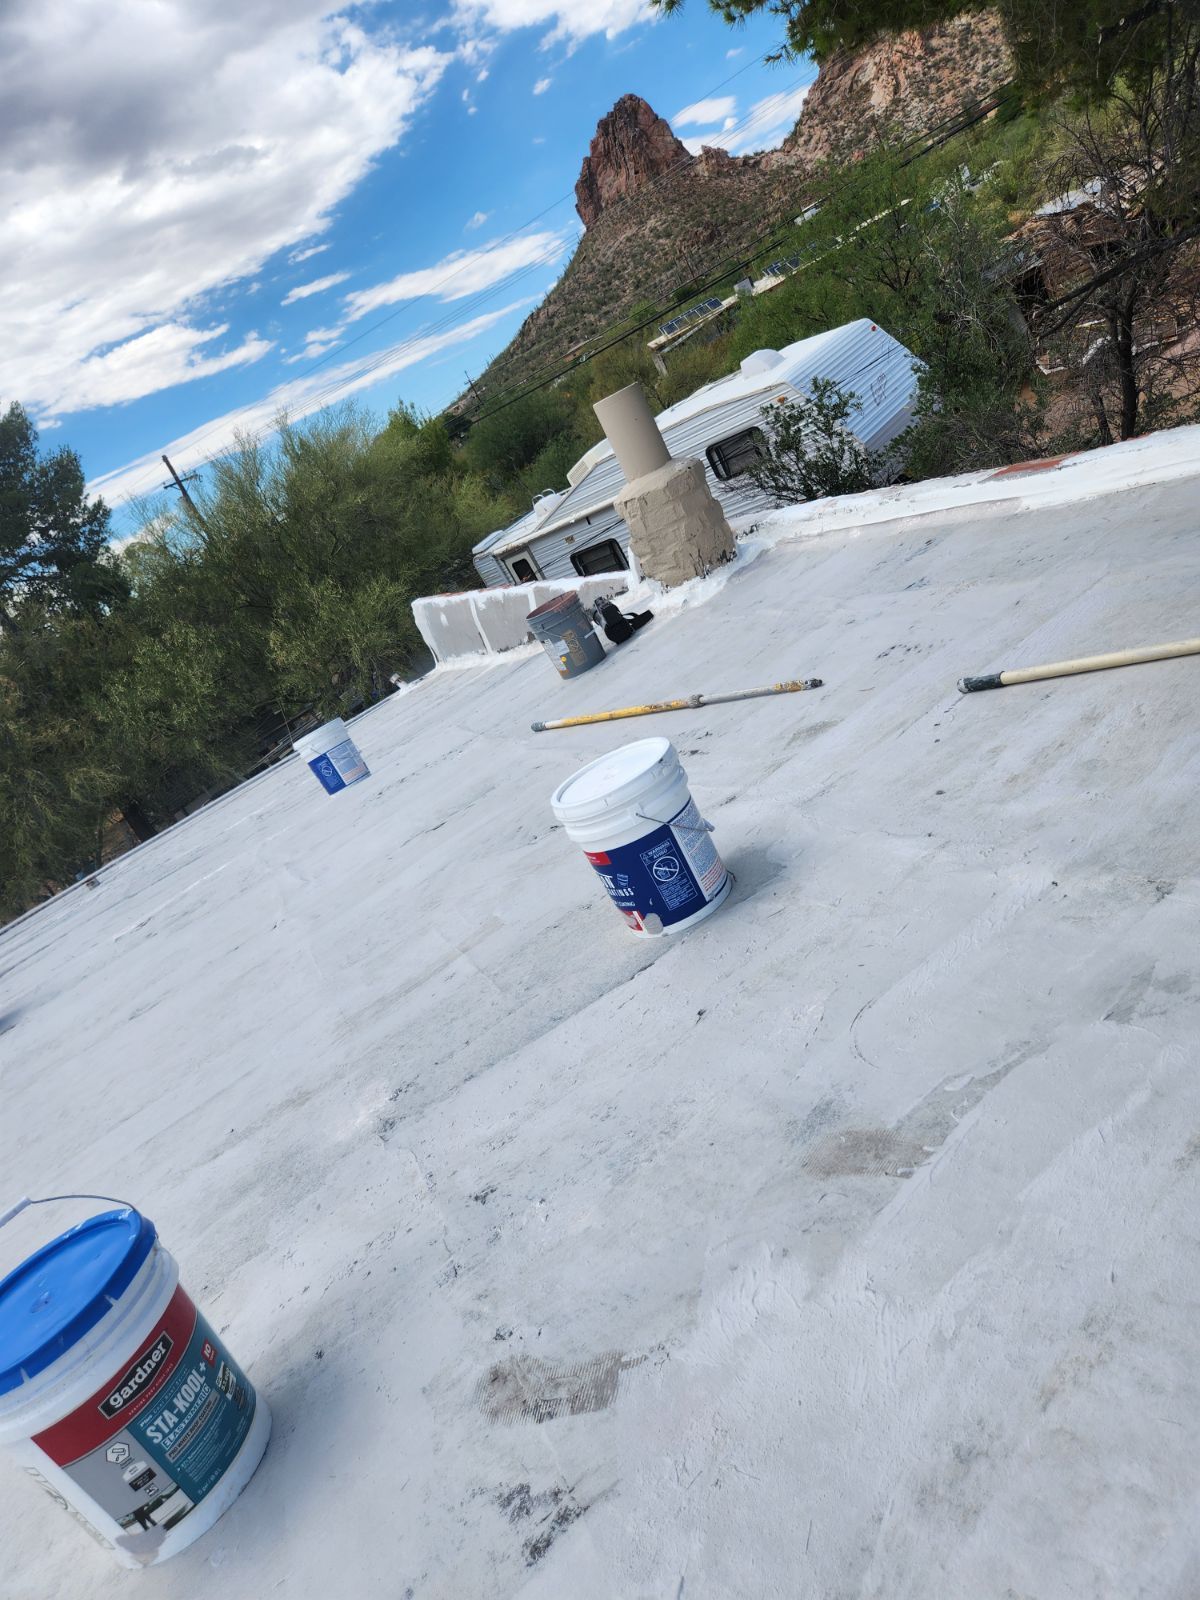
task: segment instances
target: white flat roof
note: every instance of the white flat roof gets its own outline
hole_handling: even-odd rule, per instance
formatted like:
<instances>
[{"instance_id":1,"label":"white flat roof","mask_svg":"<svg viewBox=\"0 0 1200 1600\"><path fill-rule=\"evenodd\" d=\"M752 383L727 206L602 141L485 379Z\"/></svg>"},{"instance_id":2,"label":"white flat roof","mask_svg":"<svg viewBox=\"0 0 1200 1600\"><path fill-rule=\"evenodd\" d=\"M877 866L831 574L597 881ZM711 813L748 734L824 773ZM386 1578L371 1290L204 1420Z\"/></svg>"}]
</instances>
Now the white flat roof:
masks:
<instances>
[{"instance_id":1,"label":"white flat roof","mask_svg":"<svg viewBox=\"0 0 1200 1600\"><path fill-rule=\"evenodd\" d=\"M1165 1594L1200 1563L1197 1200L1200 1177L1200 820L1196 658L960 698L959 676L1195 634L1190 597L1200 579L1195 476L1050 506L951 503L937 514L792 538L732 575L708 603L661 616L588 676L563 682L541 656L476 670L442 670L355 722L373 777L332 798L293 760L217 803L0 935L1 1166L10 1196L89 1190L129 1197L155 1218L189 1288L275 1411L275 1435L258 1474L217 1527L172 1563L137 1575L138 1600L389 1595L448 1600L624 1600L639 1597ZM672 737L737 884L724 908L675 942L632 939L548 808L553 788L591 757L659 731ZM0 1519L6 1597L128 1598L131 1582L20 1470L6 1465ZM817 674L822 691L540 736L528 730L540 718ZM0 1259L10 1265L52 1222L33 1210L0 1233ZM795 534L823 526L817 506L791 516Z\"/></svg>"}]
</instances>

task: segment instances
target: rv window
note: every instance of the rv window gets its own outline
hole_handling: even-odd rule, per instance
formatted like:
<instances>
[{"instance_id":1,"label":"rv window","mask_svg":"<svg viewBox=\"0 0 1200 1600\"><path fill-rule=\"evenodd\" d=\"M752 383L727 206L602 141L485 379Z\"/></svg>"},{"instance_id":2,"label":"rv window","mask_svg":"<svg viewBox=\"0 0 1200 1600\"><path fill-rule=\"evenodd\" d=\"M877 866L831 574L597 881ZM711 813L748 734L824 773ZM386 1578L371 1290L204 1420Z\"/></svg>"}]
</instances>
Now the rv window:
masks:
<instances>
[{"instance_id":1,"label":"rv window","mask_svg":"<svg viewBox=\"0 0 1200 1600\"><path fill-rule=\"evenodd\" d=\"M512 574L516 582L521 583L536 581L538 576L530 560L524 557L519 557L512 560L511 565Z\"/></svg>"},{"instance_id":2,"label":"rv window","mask_svg":"<svg viewBox=\"0 0 1200 1600\"><path fill-rule=\"evenodd\" d=\"M746 472L753 463L765 455L765 442L761 429L753 427L709 446L706 451L707 460L715 476L723 482Z\"/></svg>"},{"instance_id":3,"label":"rv window","mask_svg":"<svg viewBox=\"0 0 1200 1600\"><path fill-rule=\"evenodd\" d=\"M581 576L608 573L627 569L628 564L622 547L617 540L609 540L588 547L572 554L571 559L576 572Z\"/></svg>"}]
</instances>

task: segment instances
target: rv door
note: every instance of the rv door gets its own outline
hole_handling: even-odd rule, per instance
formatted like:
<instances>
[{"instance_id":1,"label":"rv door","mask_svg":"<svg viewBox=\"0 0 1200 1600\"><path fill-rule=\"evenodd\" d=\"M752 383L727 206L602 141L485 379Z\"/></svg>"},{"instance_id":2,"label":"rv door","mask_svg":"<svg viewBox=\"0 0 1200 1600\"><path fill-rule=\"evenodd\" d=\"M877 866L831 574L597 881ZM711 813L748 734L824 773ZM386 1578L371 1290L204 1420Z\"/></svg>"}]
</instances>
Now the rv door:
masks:
<instances>
[{"instance_id":1,"label":"rv door","mask_svg":"<svg viewBox=\"0 0 1200 1600\"><path fill-rule=\"evenodd\" d=\"M519 584L532 582L540 579L542 575L538 569L529 551L526 550L517 555L507 558L507 565L514 582Z\"/></svg>"}]
</instances>

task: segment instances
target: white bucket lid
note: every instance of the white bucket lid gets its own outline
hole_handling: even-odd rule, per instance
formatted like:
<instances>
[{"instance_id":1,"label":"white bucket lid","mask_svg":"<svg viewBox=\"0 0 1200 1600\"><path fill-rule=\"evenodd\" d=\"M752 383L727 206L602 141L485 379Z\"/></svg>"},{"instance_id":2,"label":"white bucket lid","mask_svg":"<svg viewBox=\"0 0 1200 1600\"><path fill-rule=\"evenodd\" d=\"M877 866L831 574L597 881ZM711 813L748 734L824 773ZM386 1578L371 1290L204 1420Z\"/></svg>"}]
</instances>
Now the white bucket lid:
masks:
<instances>
[{"instance_id":1,"label":"white bucket lid","mask_svg":"<svg viewBox=\"0 0 1200 1600\"><path fill-rule=\"evenodd\" d=\"M581 822L623 807L659 782L672 769L678 767L678 756L669 739L659 736L628 744L590 762L565 781L553 794L550 805L562 821Z\"/></svg>"},{"instance_id":2,"label":"white bucket lid","mask_svg":"<svg viewBox=\"0 0 1200 1600\"><path fill-rule=\"evenodd\" d=\"M298 736L293 742L293 749L303 755L323 755L336 745L345 741L349 735L343 719L335 718Z\"/></svg>"}]
</instances>

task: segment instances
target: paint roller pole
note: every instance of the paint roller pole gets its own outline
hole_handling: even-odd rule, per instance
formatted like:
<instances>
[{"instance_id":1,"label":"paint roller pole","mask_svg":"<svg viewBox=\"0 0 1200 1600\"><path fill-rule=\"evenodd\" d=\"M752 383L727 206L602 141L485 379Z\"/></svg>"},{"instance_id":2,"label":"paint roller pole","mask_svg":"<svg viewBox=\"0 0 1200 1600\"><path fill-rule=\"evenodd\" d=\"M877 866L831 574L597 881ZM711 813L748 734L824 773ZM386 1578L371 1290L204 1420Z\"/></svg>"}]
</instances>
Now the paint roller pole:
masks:
<instances>
[{"instance_id":1,"label":"paint roller pole","mask_svg":"<svg viewBox=\"0 0 1200 1600\"><path fill-rule=\"evenodd\" d=\"M698 694L690 697L617 709L532 724L532 731L538 732L582 726L668 712L699 708L705 706L735 702L755 698L815 689L823 686L823 679L813 678L806 680L794 680L732 693L706 695Z\"/></svg>"},{"instance_id":2,"label":"paint roller pole","mask_svg":"<svg viewBox=\"0 0 1200 1600\"><path fill-rule=\"evenodd\" d=\"M959 681L960 692L967 693L1053 678L1200 654L1200 637L1156 645L1025 668L1009 670L978 677L965 677Z\"/></svg>"}]
</instances>

